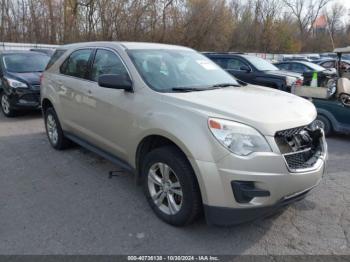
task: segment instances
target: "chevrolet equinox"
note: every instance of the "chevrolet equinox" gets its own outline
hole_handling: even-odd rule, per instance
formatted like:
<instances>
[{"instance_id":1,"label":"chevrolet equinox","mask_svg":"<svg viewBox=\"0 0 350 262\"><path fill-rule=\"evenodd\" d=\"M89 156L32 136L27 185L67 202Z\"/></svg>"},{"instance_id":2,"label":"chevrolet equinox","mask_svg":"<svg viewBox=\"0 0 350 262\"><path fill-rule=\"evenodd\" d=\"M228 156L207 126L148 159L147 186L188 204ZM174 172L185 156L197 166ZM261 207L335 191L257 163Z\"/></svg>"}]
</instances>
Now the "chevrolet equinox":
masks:
<instances>
[{"instance_id":1,"label":"chevrolet equinox","mask_svg":"<svg viewBox=\"0 0 350 262\"><path fill-rule=\"evenodd\" d=\"M203 55L189 48L162 44L119 42L93 42L61 46L53 56L42 78L41 99L47 135L52 147L59 150L66 148L72 141L85 147L119 165L123 170L134 173L137 182L143 185L147 200L157 216L169 224L181 226L191 223L204 212L208 224L223 225L236 224L265 216L279 208L302 198L319 183L325 171L327 148L323 131L312 124L316 117L315 107L309 101L287 93L269 88L240 84L229 74Z\"/></svg>"}]
</instances>

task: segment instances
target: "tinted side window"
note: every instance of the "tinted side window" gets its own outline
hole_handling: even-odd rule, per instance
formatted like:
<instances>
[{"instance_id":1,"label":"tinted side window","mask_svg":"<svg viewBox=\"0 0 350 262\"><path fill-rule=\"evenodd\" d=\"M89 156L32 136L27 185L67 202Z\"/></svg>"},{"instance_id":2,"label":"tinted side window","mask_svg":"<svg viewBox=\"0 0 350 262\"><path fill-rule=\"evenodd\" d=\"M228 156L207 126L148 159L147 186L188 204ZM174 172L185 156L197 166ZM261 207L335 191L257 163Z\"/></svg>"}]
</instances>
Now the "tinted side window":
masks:
<instances>
[{"instance_id":1,"label":"tinted side window","mask_svg":"<svg viewBox=\"0 0 350 262\"><path fill-rule=\"evenodd\" d=\"M227 69L227 59L219 58L211 58L214 62L222 68L225 69Z\"/></svg>"},{"instance_id":2,"label":"tinted side window","mask_svg":"<svg viewBox=\"0 0 350 262\"><path fill-rule=\"evenodd\" d=\"M278 64L276 65L279 69L284 70L289 70L289 64Z\"/></svg>"},{"instance_id":3,"label":"tinted side window","mask_svg":"<svg viewBox=\"0 0 350 262\"><path fill-rule=\"evenodd\" d=\"M228 59L227 64L227 69L229 70L233 70L240 71L242 66L246 66L250 67L247 64L242 61L238 59L230 58L232 59Z\"/></svg>"},{"instance_id":4,"label":"tinted side window","mask_svg":"<svg viewBox=\"0 0 350 262\"><path fill-rule=\"evenodd\" d=\"M116 54L111 51L100 49L96 51L96 53L91 73L91 80L97 82L100 75L111 74L119 75L123 75L128 74L128 73L120 58Z\"/></svg>"},{"instance_id":5,"label":"tinted side window","mask_svg":"<svg viewBox=\"0 0 350 262\"><path fill-rule=\"evenodd\" d=\"M248 66L248 64L247 64L242 61L238 59L232 58L214 58L213 61L221 67L227 70L233 70L240 71L241 66L246 65L244 66Z\"/></svg>"},{"instance_id":6,"label":"tinted side window","mask_svg":"<svg viewBox=\"0 0 350 262\"><path fill-rule=\"evenodd\" d=\"M308 70L304 65L295 63L293 64L292 65L292 71L296 72L301 73L307 72Z\"/></svg>"},{"instance_id":7,"label":"tinted side window","mask_svg":"<svg viewBox=\"0 0 350 262\"><path fill-rule=\"evenodd\" d=\"M46 66L46 70L50 68L66 51L67 50L56 50L54 54L52 55L50 60L49 61L48 65Z\"/></svg>"},{"instance_id":8,"label":"tinted side window","mask_svg":"<svg viewBox=\"0 0 350 262\"><path fill-rule=\"evenodd\" d=\"M73 52L67 60L61 65L60 70L61 73L66 75L73 76L79 78L87 78L87 74L88 70L89 60L93 50L89 49L83 49L85 50L80 50Z\"/></svg>"}]
</instances>

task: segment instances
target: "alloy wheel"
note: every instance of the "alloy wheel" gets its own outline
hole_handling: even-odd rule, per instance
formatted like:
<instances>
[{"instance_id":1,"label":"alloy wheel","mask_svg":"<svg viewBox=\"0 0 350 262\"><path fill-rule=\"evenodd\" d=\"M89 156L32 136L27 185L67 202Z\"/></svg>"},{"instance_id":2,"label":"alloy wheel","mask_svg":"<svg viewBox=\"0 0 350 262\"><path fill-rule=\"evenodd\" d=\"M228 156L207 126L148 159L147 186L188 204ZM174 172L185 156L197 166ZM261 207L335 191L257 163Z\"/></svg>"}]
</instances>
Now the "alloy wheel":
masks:
<instances>
[{"instance_id":1,"label":"alloy wheel","mask_svg":"<svg viewBox=\"0 0 350 262\"><path fill-rule=\"evenodd\" d=\"M47 119L46 123L48 136L52 144L56 145L58 141L58 135L57 124L53 115L49 114L47 117Z\"/></svg>"},{"instance_id":2,"label":"alloy wheel","mask_svg":"<svg viewBox=\"0 0 350 262\"><path fill-rule=\"evenodd\" d=\"M148 173L148 187L150 195L155 205L164 213L168 215L173 215L177 214L180 210L183 202L183 192L178 178L175 173L167 164L158 162L152 165Z\"/></svg>"},{"instance_id":3,"label":"alloy wheel","mask_svg":"<svg viewBox=\"0 0 350 262\"><path fill-rule=\"evenodd\" d=\"M1 105L4 113L6 114L10 114L10 105L7 95L3 94L1 100Z\"/></svg>"}]
</instances>

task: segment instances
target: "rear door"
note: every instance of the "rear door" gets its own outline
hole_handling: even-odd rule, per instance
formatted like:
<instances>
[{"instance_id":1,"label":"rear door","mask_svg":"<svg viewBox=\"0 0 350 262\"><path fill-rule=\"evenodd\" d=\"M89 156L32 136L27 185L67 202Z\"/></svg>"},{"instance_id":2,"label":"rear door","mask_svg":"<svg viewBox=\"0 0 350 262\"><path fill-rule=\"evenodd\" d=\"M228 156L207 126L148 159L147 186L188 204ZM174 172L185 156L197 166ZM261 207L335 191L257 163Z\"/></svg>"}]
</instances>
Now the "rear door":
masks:
<instances>
[{"instance_id":1,"label":"rear door","mask_svg":"<svg viewBox=\"0 0 350 262\"><path fill-rule=\"evenodd\" d=\"M63 63L60 68L60 73L56 79L60 101L61 112L63 116L62 120L68 130L81 137L86 137L87 131L85 128L84 108L84 104L89 103L88 85L89 85L88 75L91 61L94 50L95 49L89 48L77 50L71 53L69 57Z\"/></svg>"}]
</instances>

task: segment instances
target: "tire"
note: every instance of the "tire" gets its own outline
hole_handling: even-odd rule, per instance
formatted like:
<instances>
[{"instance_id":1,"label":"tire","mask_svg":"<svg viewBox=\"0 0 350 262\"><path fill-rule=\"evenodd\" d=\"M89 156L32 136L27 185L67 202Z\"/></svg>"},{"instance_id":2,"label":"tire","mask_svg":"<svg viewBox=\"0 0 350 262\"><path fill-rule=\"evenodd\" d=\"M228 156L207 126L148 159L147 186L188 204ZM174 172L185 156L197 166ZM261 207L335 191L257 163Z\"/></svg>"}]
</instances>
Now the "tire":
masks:
<instances>
[{"instance_id":1,"label":"tire","mask_svg":"<svg viewBox=\"0 0 350 262\"><path fill-rule=\"evenodd\" d=\"M350 95L345 93L341 93L343 94L340 94L339 98L343 105L349 107L350 105Z\"/></svg>"},{"instance_id":2,"label":"tire","mask_svg":"<svg viewBox=\"0 0 350 262\"><path fill-rule=\"evenodd\" d=\"M147 154L143 162L142 171L143 184L146 197L151 207L158 217L165 222L174 226L184 226L192 223L202 214L202 201L199 187L193 170L185 155L175 147L169 146L160 148L156 149ZM169 178L167 181L162 181L161 177L168 177L161 175L168 170ZM157 176L156 184L153 174ZM158 201L158 205L154 202ZM173 203L171 206L169 203Z\"/></svg>"},{"instance_id":3,"label":"tire","mask_svg":"<svg viewBox=\"0 0 350 262\"><path fill-rule=\"evenodd\" d=\"M1 109L2 111L5 116L10 118L11 117L15 117L17 112L13 109L12 110L11 105L8 96L3 92L2 91L0 95Z\"/></svg>"},{"instance_id":4,"label":"tire","mask_svg":"<svg viewBox=\"0 0 350 262\"><path fill-rule=\"evenodd\" d=\"M333 130L332 125L328 118L322 115L318 115L316 119L313 124L316 127L320 127L324 130L325 136L330 136L332 134Z\"/></svg>"},{"instance_id":5,"label":"tire","mask_svg":"<svg viewBox=\"0 0 350 262\"><path fill-rule=\"evenodd\" d=\"M57 150L62 150L68 148L71 144L70 140L69 140L65 137L56 113L54 109L51 107L46 110L44 115L45 117L45 123L46 133L50 142L51 146Z\"/></svg>"}]
</instances>

